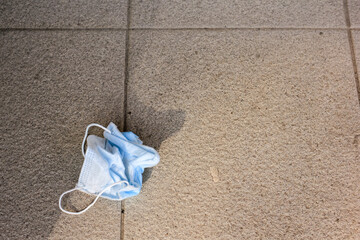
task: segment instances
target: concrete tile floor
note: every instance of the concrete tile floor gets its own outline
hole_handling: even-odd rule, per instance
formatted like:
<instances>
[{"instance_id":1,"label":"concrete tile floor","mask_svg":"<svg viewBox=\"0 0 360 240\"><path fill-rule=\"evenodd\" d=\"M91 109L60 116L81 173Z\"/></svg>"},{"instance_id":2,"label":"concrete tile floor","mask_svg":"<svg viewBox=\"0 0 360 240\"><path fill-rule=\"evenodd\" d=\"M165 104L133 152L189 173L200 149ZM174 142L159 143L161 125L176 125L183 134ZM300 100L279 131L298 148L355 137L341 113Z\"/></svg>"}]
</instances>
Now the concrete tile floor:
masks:
<instances>
[{"instance_id":1,"label":"concrete tile floor","mask_svg":"<svg viewBox=\"0 0 360 240\"><path fill-rule=\"evenodd\" d=\"M322 31L317 30L201 31L178 31L158 30L144 32L130 32L130 43L128 95L128 109L131 113L127 127L136 131L150 143L152 138L137 129L144 121L153 132L160 132L168 126L156 127L156 120L143 115L138 103L148 103L157 113L169 109L185 112L185 120L175 117L172 122L184 125L177 133L164 141L160 148L161 162L144 188L141 196L126 201L125 239L249 239L253 238L274 239L347 239L360 228L356 221L360 208L355 204L359 197L359 147L353 144L355 135L360 132L360 114L346 30Z\"/></svg>"},{"instance_id":2,"label":"concrete tile floor","mask_svg":"<svg viewBox=\"0 0 360 240\"><path fill-rule=\"evenodd\" d=\"M351 22L351 26L354 27L360 28L360 1L358 0L349 0L349 9Z\"/></svg>"},{"instance_id":3,"label":"concrete tile floor","mask_svg":"<svg viewBox=\"0 0 360 240\"><path fill-rule=\"evenodd\" d=\"M1 222L0 239L360 239L360 164L360 137L359 79L356 73L360 66L360 37L358 0L291 1L281 4L276 1L194 1L187 3L179 1L96 0L88 1L14 1L0 0L1 124ZM102 199L83 216L66 216L56 207L59 194L75 185L82 165L81 142L85 126L93 121L104 125L114 121L122 129L136 132L147 144L157 148L161 156L161 163L154 168L140 195L121 203ZM74 193L65 202L68 207L82 208L92 199L87 195Z\"/></svg>"},{"instance_id":4,"label":"concrete tile floor","mask_svg":"<svg viewBox=\"0 0 360 240\"><path fill-rule=\"evenodd\" d=\"M121 208L118 203L102 200L96 209L88 214L76 218L61 215L57 206L58 194L65 190L74 187L80 172L82 161L80 146L86 125L92 122L99 122L105 125L112 120L121 126L122 116L118 113L123 111L124 89L123 80L124 76L125 32L121 31L26 31L0 31L1 49L1 118L2 180L1 189L2 195L1 214L2 218L1 239L45 239L52 235L56 239L62 239L66 236L74 236L87 238L92 236L98 239L104 234L113 239L120 236ZM75 195L70 198L75 206L81 207L83 196ZM86 197L87 204L90 199Z\"/></svg>"},{"instance_id":5,"label":"concrete tile floor","mask_svg":"<svg viewBox=\"0 0 360 240\"><path fill-rule=\"evenodd\" d=\"M127 14L127 0L79 0L69 1L47 0L30 0L26 1L20 0L1 0L0 3L0 27L5 28L126 28Z\"/></svg>"},{"instance_id":6,"label":"concrete tile floor","mask_svg":"<svg viewBox=\"0 0 360 240\"><path fill-rule=\"evenodd\" d=\"M151 1L133 0L131 7L131 26L138 28L181 28L202 27L207 28L260 27L341 27L345 23L343 22L344 16L341 1L333 0L321 0L315 1L303 0L279 1L259 0L255 1L239 0L235 1L231 0L209 0L181 1L155 0Z\"/></svg>"}]
</instances>

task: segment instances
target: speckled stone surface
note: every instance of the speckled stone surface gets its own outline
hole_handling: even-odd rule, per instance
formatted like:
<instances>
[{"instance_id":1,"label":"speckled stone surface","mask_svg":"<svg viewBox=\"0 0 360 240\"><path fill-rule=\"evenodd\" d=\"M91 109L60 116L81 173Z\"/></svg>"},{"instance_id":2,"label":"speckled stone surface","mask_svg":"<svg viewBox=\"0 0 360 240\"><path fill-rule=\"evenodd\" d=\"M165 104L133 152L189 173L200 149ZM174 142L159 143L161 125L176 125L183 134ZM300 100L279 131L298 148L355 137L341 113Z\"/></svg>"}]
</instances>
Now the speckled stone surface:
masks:
<instances>
[{"instance_id":1,"label":"speckled stone surface","mask_svg":"<svg viewBox=\"0 0 360 240\"><path fill-rule=\"evenodd\" d=\"M360 0L348 0L349 11L351 26L353 27L360 28Z\"/></svg>"},{"instance_id":2,"label":"speckled stone surface","mask_svg":"<svg viewBox=\"0 0 360 240\"><path fill-rule=\"evenodd\" d=\"M124 32L114 31L0 31L1 123L1 159L0 163L1 175L1 212L0 239L120 239L121 203L101 199L92 209L80 216L71 216L61 213L58 207L58 199L61 193L75 186L82 166L81 142L87 125L94 122L106 125L112 121L122 128L125 37ZM76 193L63 200L66 208L72 210L81 209L94 198L83 194ZM101 131L91 130L96 135Z\"/></svg>"},{"instance_id":3,"label":"speckled stone surface","mask_svg":"<svg viewBox=\"0 0 360 240\"><path fill-rule=\"evenodd\" d=\"M359 72L360 68L360 29L358 30L353 30L352 33L354 45L356 61L357 65L358 77L360 76ZM358 84L360 87L360 81L358 78Z\"/></svg>"},{"instance_id":4,"label":"speckled stone surface","mask_svg":"<svg viewBox=\"0 0 360 240\"><path fill-rule=\"evenodd\" d=\"M0 39L1 133L0 239L136 239L217 239L321 239L360 240L360 111L347 32L343 4L348 2L349 12L358 70L360 66L360 1L312 0L269 1L219 0L170 1L162 0L48 0L0 0ZM159 165L145 171L143 188L140 195L125 201L125 213L121 217L121 203L100 199L85 215L73 216L62 214L58 207L58 198L62 192L75 186L83 163L81 144L86 125L93 122L107 125L110 121L139 135L145 144L157 149L162 157ZM84 208L94 198L76 191L63 200L64 208L75 211ZM129 10L130 30L128 43L126 31ZM100 129L92 129L91 134L101 135ZM125 56L129 45L129 57Z\"/></svg>"},{"instance_id":5,"label":"speckled stone surface","mask_svg":"<svg viewBox=\"0 0 360 240\"><path fill-rule=\"evenodd\" d=\"M358 65L359 68L360 66L360 61L359 63L360 59L360 30L353 30L352 33L354 42L354 46L355 50L356 58Z\"/></svg>"},{"instance_id":6,"label":"speckled stone surface","mask_svg":"<svg viewBox=\"0 0 360 240\"><path fill-rule=\"evenodd\" d=\"M133 0L131 3L131 27L148 28L182 28L239 27L345 27L345 22L342 1L334 0L322 0L318 1L304 0L279 1L259 0L254 1L240 0L203 0L188 1L150 0L146 1L140 0Z\"/></svg>"},{"instance_id":7,"label":"speckled stone surface","mask_svg":"<svg viewBox=\"0 0 360 240\"><path fill-rule=\"evenodd\" d=\"M25 1L21 0L0 0L0 27L3 28L126 28L127 12L127 0L48 0L29 0Z\"/></svg>"},{"instance_id":8,"label":"speckled stone surface","mask_svg":"<svg viewBox=\"0 0 360 240\"><path fill-rule=\"evenodd\" d=\"M206 30L198 31L156 31L145 30L130 33L128 109L127 128L136 132L150 145L158 146L162 162L153 169L151 178L145 184L140 195L125 201L125 239L359 239L360 191L359 139L360 113L346 31L285 30L231 31Z\"/></svg>"}]
</instances>

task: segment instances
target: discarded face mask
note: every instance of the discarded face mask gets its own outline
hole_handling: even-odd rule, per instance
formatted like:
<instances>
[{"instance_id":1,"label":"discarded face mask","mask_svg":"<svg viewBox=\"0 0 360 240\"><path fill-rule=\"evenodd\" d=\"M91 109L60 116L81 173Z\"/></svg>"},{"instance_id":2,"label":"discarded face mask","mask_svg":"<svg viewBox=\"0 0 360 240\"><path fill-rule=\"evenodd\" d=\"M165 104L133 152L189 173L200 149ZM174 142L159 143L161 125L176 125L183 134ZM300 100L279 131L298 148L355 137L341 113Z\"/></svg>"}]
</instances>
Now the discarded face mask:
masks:
<instances>
[{"instance_id":1,"label":"discarded face mask","mask_svg":"<svg viewBox=\"0 0 360 240\"><path fill-rule=\"evenodd\" d=\"M98 124L88 124L82 144L82 152L85 159L82 168L78 182L76 187L63 193L59 199L59 207L64 213L76 215L82 214L95 204L99 197L102 197L113 200L122 200L139 194L142 186L142 174L145 168L152 167L158 164L160 159L158 153L153 148L142 145L142 141L133 132L125 132L121 133L117 128L115 124L111 123L106 128ZM64 195L77 190L96 196L93 202L86 208L78 212L71 212L62 208L61 202ZM104 138L98 137L94 135L87 137L89 128L93 126L101 127L104 131ZM86 138L87 138L87 147L86 154L84 149Z\"/></svg>"}]
</instances>

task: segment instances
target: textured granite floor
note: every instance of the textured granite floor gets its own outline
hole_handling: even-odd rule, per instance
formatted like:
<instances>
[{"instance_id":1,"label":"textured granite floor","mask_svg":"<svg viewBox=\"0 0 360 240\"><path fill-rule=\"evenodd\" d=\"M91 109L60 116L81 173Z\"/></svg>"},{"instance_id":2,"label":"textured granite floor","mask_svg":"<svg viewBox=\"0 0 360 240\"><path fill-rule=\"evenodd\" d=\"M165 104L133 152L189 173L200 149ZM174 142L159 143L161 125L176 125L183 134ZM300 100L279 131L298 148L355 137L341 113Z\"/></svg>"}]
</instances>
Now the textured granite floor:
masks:
<instances>
[{"instance_id":1,"label":"textured granite floor","mask_svg":"<svg viewBox=\"0 0 360 240\"><path fill-rule=\"evenodd\" d=\"M322 239L360 239L360 120L359 77L357 71L360 67L360 0L281 1L269 0L248 1L242 0L223 1L110 0L40 1L0 0L1 158L0 239ZM134 131L149 145L157 149L162 157L159 165L146 173L148 178L140 195L120 203L102 199L89 211L79 217L62 214L57 205L59 195L76 184L83 161L80 148L85 127L94 121L106 126L111 120L123 130ZM64 200L68 208L81 209L93 199L78 192Z\"/></svg>"}]
</instances>

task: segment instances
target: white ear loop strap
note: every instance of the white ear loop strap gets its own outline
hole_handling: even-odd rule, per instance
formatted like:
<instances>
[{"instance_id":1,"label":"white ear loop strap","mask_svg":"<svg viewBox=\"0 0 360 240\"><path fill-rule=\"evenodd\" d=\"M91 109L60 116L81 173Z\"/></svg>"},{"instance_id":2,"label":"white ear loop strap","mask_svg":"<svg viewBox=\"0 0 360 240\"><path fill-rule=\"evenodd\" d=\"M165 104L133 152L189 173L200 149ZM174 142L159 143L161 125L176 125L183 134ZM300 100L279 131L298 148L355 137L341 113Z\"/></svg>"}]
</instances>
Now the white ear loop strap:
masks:
<instances>
[{"instance_id":1,"label":"white ear loop strap","mask_svg":"<svg viewBox=\"0 0 360 240\"><path fill-rule=\"evenodd\" d=\"M64 192L65 193L62 193L59 199L59 208L65 213L73 215L77 215L81 214L85 212L94 205L100 196L107 190L112 187L116 185L119 185L125 182L126 186L125 188L129 185L127 181L120 181L110 185L101 191L94 200L91 204L84 209L78 212L71 212L64 209L62 207L61 203L63 196L67 194L76 190L80 190L80 188L74 188ZM111 133L111 131L101 125L94 123L92 123L87 126L84 137L82 143L82 153L85 158L85 144L88 133L90 127L95 126L103 129L103 130L108 132Z\"/></svg>"},{"instance_id":2,"label":"white ear loop strap","mask_svg":"<svg viewBox=\"0 0 360 240\"><path fill-rule=\"evenodd\" d=\"M76 190L80 190L80 188L74 188L63 193L61 195L59 199L59 208L60 208L62 212L72 215L79 215L85 212L93 206L102 194L110 188L116 185L119 185L125 183L126 185L123 189L127 187L128 187L129 183L126 181L120 181L112 184L103 189L96 197L87 207L82 210L78 212L71 212L64 209L63 208L61 204L63 196L67 194Z\"/></svg>"},{"instance_id":3,"label":"white ear loop strap","mask_svg":"<svg viewBox=\"0 0 360 240\"><path fill-rule=\"evenodd\" d=\"M107 133L111 133L111 131L110 130L106 128L101 125L95 123L89 124L86 129L84 137L82 143L82 153L85 158L85 144L88 133L90 127L94 126L104 129L102 130L109 132Z\"/></svg>"}]
</instances>

